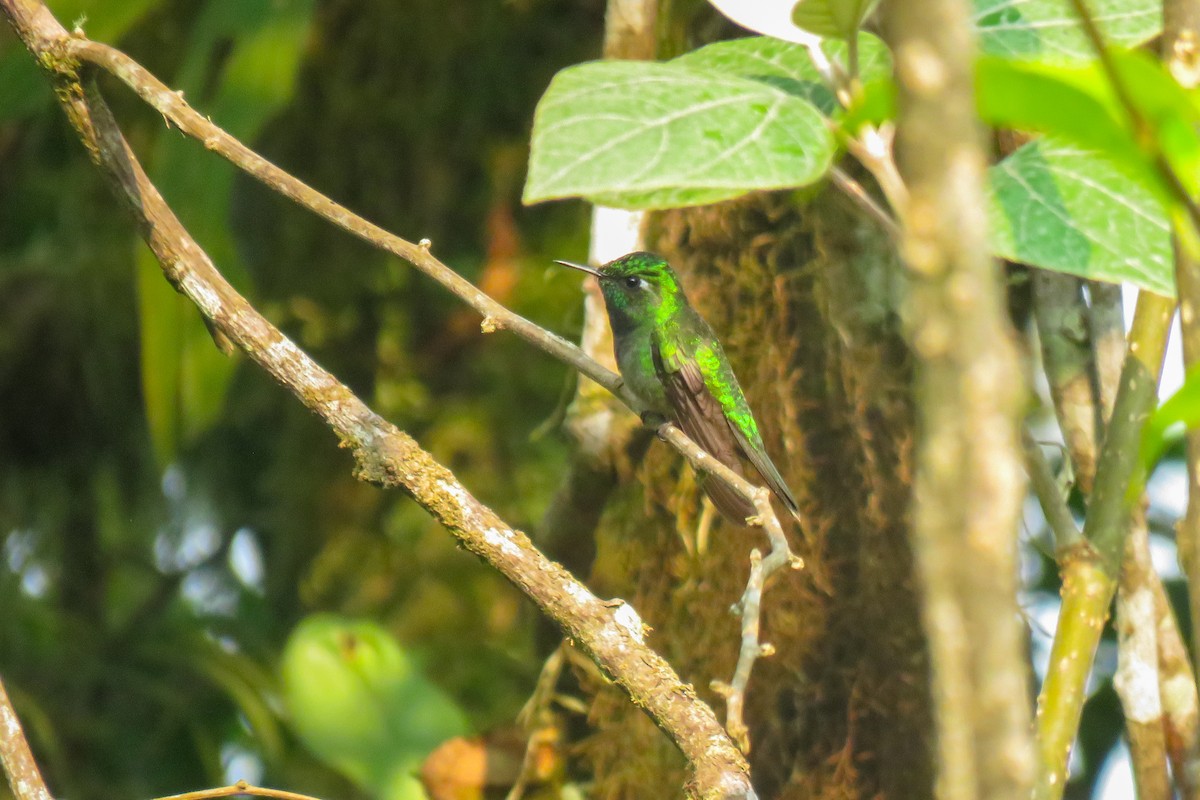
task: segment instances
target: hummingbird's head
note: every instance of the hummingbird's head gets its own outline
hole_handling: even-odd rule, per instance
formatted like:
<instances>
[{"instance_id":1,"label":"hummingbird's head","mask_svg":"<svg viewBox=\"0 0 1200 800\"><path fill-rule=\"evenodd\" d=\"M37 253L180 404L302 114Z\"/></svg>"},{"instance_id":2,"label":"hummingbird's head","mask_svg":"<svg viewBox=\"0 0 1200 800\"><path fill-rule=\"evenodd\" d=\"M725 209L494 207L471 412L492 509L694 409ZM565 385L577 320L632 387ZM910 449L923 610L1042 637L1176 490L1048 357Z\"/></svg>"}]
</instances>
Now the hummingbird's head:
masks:
<instances>
[{"instance_id":1,"label":"hummingbird's head","mask_svg":"<svg viewBox=\"0 0 1200 800\"><path fill-rule=\"evenodd\" d=\"M634 252L613 260L597 268L564 261L558 263L594 275L597 279L604 296L614 330L644 322L663 322L688 302L677 277L665 259L649 252Z\"/></svg>"}]
</instances>

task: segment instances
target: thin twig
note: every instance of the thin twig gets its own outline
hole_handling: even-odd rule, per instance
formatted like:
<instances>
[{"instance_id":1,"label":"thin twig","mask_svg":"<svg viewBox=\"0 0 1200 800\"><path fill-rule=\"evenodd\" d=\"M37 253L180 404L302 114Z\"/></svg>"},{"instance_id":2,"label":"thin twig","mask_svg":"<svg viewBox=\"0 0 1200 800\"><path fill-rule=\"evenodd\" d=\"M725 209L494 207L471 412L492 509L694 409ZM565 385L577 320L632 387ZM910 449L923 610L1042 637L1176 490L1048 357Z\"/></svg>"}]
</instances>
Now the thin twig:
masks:
<instances>
[{"instance_id":1,"label":"thin twig","mask_svg":"<svg viewBox=\"0 0 1200 800\"><path fill-rule=\"evenodd\" d=\"M1031 486L1037 496L1055 540L1055 551L1060 551L1073 546L1081 540L1082 534L1070 510L1041 446L1026 429L1022 431L1022 441L1026 457L1026 464Z\"/></svg>"},{"instance_id":2,"label":"thin twig","mask_svg":"<svg viewBox=\"0 0 1200 800\"><path fill-rule=\"evenodd\" d=\"M742 621L741 647L733 678L729 683L714 682L713 688L725 698L727 706L726 728L745 753L749 751L748 729L742 717L745 694L755 660L774 652L770 645L759 641L761 598L767 579L783 568L801 569L805 563L801 558L791 553L786 536L771 505L771 492L764 487L755 487L747 480L691 442L676 426L661 425L657 434L671 444L698 470L713 474L740 492L749 492L757 514L747 520L749 524L762 527L771 545L771 551L764 559L758 549L752 550L750 578L739 604Z\"/></svg>"},{"instance_id":3,"label":"thin twig","mask_svg":"<svg viewBox=\"0 0 1200 800\"><path fill-rule=\"evenodd\" d=\"M1093 348L1094 336L1089 334L1089 309L1084 300L1081 279L1032 267L1031 272L1034 311L1044 370L1049 386L1052 403L1078 487L1086 494L1091 492L1104 417L1100 410L1095 382L1096 354ZM1122 356L1117 355L1117 370Z\"/></svg>"},{"instance_id":4,"label":"thin twig","mask_svg":"<svg viewBox=\"0 0 1200 800\"><path fill-rule=\"evenodd\" d=\"M908 189L896 166L893 150L893 129L886 124L878 128L865 126L856 137L845 138L846 147L875 178L892 208L899 212L908 206Z\"/></svg>"},{"instance_id":5,"label":"thin twig","mask_svg":"<svg viewBox=\"0 0 1200 800\"><path fill-rule=\"evenodd\" d=\"M53 800L33 756L19 720L6 691L2 681L0 681L0 762L15 800Z\"/></svg>"},{"instance_id":6,"label":"thin twig","mask_svg":"<svg viewBox=\"0 0 1200 800\"><path fill-rule=\"evenodd\" d=\"M830 177L834 184L873 218L877 221L889 236L895 241L899 241L901 234L901 228L892 215L877 202L866 190L861 184L839 167L833 166L830 170Z\"/></svg>"}]
</instances>

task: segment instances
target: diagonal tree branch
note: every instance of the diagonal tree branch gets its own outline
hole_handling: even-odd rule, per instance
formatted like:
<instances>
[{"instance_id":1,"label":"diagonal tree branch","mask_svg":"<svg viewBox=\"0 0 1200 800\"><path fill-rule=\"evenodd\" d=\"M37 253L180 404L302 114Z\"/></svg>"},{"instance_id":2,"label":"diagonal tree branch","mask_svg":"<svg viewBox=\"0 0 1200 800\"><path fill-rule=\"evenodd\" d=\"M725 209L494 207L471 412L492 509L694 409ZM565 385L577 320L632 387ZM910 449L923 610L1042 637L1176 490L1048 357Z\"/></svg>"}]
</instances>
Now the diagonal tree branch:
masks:
<instances>
[{"instance_id":1,"label":"diagonal tree branch","mask_svg":"<svg viewBox=\"0 0 1200 800\"><path fill-rule=\"evenodd\" d=\"M0 8L41 66L48 70L65 113L119 200L127 207L171 284L191 300L211 323L328 425L354 454L360 479L405 491L444 525L463 547L481 557L526 594L653 719L685 755L692 770L689 793L702 798L754 798L745 761L712 712L654 651L645 645L642 622L630 606L603 602L558 565L547 560L521 532L512 528L467 491L455 477L406 434L379 416L275 328L224 280L207 256L185 230L146 175L95 88L80 79L79 63L70 52L73 40L39 0L0 0ZM620 388L571 344L544 332L538 338L588 374ZM470 303L493 308L508 323L512 315L476 290L459 287ZM328 207L327 212L357 228L362 227L343 210ZM411 254L423 264L433 265L426 248L418 247ZM756 498L757 490L744 481L737 488Z\"/></svg>"}]
</instances>

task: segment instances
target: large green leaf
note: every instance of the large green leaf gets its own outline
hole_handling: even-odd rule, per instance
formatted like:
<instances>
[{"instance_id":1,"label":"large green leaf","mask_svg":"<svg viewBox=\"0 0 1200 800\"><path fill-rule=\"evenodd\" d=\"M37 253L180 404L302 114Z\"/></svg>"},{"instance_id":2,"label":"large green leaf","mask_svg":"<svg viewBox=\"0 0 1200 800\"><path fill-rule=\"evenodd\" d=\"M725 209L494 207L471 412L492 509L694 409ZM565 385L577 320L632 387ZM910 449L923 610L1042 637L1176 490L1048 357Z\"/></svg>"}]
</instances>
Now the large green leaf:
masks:
<instances>
[{"instance_id":1,"label":"large green leaf","mask_svg":"<svg viewBox=\"0 0 1200 800\"><path fill-rule=\"evenodd\" d=\"M807 100L827 115L833 115L839 108L838 101L813 64L807 49L803 46L771 37L762 36L737 39L714 43L676 58L670 63L759 81ZM859 76L864 83L888 78L891 74L890 52L880 39L870 34L859 34ZM848 45L842 41L831 41L823 44L824 51L837 63L846 63Z\"/></svg>"},{"instance_id":2,"label":"large green leaf","mask_svg":"<svg viewBox=\"0 0 1200 800\"><path fill-rule=\"evenodd\" d=\"M975 22L983 52L1003 56L1032 56L1062 59L1087 59L1094 56L1094 52L1067 0L974 0ZM1103 32L1107 43L1118 46L1134 47L1152 39L1162 31L1162 4L1156 0L1091 0L1088 6Z\"/></svg>"},{"instance_id":3,"label":"large green leaf","mask_svg":"<svg viewBox=\"0 0 1200 800\"><path fill-rule=\"evenodd\" d=\"M346 775L379 800L418 800L424 796L413 775L424 758L445 740L468 732L467 720L458 706L413 666L403 649L383 628L369 621L350 621L326 614L305 619L292 634L284 650L281 667L285 703L294 729L306 746L317 756Z\"/></svg>"},{"instance_id":4,"label":"large green leaf","mask_svg":"<svg viewBox=\"0 0 1200 800\"><path fill-rule=\"evenodd\" d=\"M315 0L209 0L192 34L190 48L180 71L179 88L220 126L244 141L252 141L263 125L292 97L296 72L307 36ZM143 393L156 451L163 462L171 460L181 442L207 428L220 411L236 363L217 350L197 312L162 279L151 252L138 245L138 261ZM249 282L230 231L230 206L235 168L205 152L202 145L165 130L151 160L150 175L189 229L226 277L245 291Z\"/></svg>"},{"instance_id":5,"label":"large green leaf","mask_svg":"<svg viewBox=\"0 0 1200 800\"><path fill-rule=\"evenodd\" d=\"M1044 140L1027 144L990 169L989 216L993 251L998 256L1053 270L1109 282L1126 282L1168 296L1174 295L1173 266L1168 222L1160 203L1148 191L1096 153L1059 142Z\"/></svg>"},{"instance_id":6,"label":"large green leaf","mask_svg":"<svg viewBox=\"0 0 1200 800\"><path fill-rule=\"evenodd\" d=\"M609 61L588 63L565 69L556 76L540 102L535 115L529 170L524 195L525 203L577 196L610 205L633 208L656 208L714 202L753 190L805 185L818 180L828 169L835 146L823 115L806 99L763 82L679 63Z\"/></svg>"}]
</instances>

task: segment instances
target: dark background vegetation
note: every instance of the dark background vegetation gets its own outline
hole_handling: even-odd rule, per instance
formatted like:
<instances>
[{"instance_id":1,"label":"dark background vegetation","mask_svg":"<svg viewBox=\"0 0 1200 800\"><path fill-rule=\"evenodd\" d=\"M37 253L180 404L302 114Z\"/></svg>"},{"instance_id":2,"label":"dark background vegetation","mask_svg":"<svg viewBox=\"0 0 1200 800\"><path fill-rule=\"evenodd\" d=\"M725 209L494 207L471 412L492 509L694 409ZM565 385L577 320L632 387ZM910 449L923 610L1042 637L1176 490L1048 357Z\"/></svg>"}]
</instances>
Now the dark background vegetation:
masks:
<instances>
[{"instance_id":1,"label":"dark background vegetation","mask_svg":"<svg viewBox=\"0 0 1200 800\"><path fill-rule=\"evenodd\" d=\"M166 287L11 33L0 28L0 669L55 793L78 800L145 798L249 778L333 798L369 792L303 746L288 716L278 671L284 644L299 622L320 611L373 620L392 634L479 731L510 725L531 691L548 649L533 608L491 571L465 554L410 500L356 482L332 435L290 397L242 360L213 359L197 317L157 319L146 311L148 285ZM802 549L810 569L780 581L765 624L780 653L756 672L754 771L769 797L924 797L930 785L926 675L905 535L913 433L909 365L886 282L890 248L842 199L816 191L746 198L711 209L663 214L653 244L673 258L725 344L815 526ZM574 336L582 319L578 278L548 265L551 258L583 259L588 211L582 203L519 206L533 107L557 69L601 54L603 0L323 0L281 16L300 33L281 45L299 65L269 105L237 102L229 70L247 7L271 16L269 1L142 0L126 24L105 28L125 0L50 2L65 23L86 11L85 31L134 57L281 166L368 218L411 239L429 238L441 258L508 306L556 331ZM481 335L477 317L417 273L304 213L179 136L130 94L102 79L106 97L179 216L276 324L382 413L415 437L510 523L536 533L572 458L560 425L575 382L566 369L508 335ZM653 643L700 692L733 669L737 623L725 611L745 583L747 541L715 533L704 553L689 548L699 493L675 455L655 447L644 464L619 469L626 482L605 513L592 583L598 593L631 598L656 631ZM648 785L679 787L683 762L657 730L610 687L582 669L571 686L591 705L592 734L572 754L573 779L598 775L597 796L643 797ZM1115 696L1103 688L1085 720L1082 742L1087 772L1073 792L1085 796L1120 725ZM179 380L146 380L147 341L162 350L180 325L201 337L202 357L166 347L165 363L191 365ZM1041 602L1056 592L1048 560L1028 573ZM230 185L226 195L190 191L198 181ZM555 540L558 559L592 543ZM708 39L720 28L701 17L695 26Z\"/></svg>"}]
</instances>

